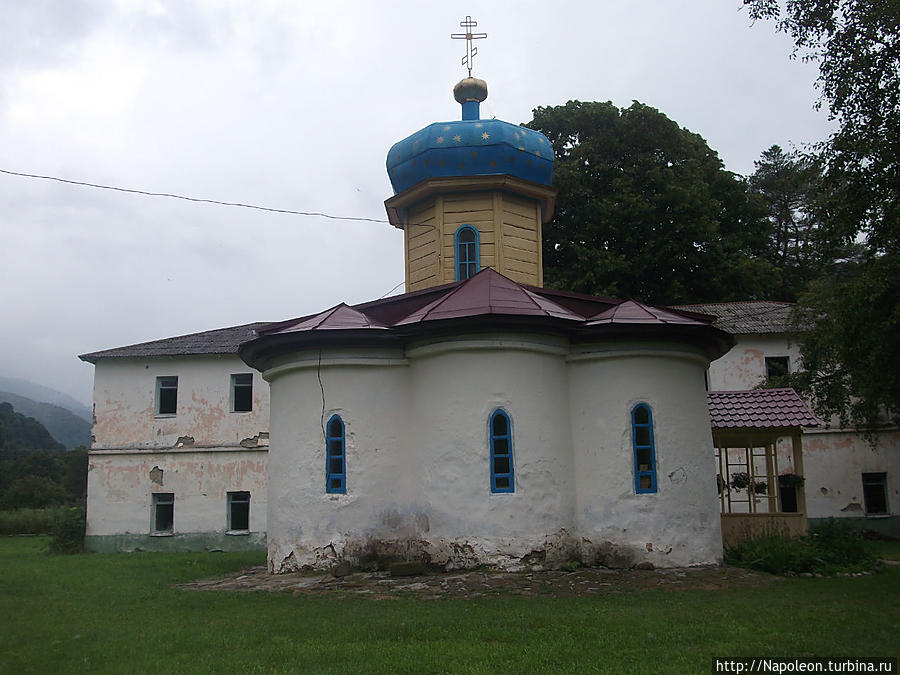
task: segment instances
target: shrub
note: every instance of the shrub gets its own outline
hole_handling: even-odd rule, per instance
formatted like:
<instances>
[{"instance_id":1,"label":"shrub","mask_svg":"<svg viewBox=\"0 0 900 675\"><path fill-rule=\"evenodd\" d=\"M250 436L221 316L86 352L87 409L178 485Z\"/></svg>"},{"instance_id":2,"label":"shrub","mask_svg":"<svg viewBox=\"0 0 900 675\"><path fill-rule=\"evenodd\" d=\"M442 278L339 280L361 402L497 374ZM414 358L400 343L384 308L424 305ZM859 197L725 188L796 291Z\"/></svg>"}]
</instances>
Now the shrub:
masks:
<instances>
[{"instance_id":1,"label":"shrub","mask_svg":"<svg viewBox=\"0 0 900 675\"><path fill-rule=\"evenodd\" d=\"M85 513L83 507L68 507L59 510L52 529L52 536L49 549L51 553L66 554L83 552L84 548L85 522Z\"/></svg>"},{"instance_id":2,"label":"shrub","mask_svg":"<svg viewBox=\"0 0 900 675\"><path fill-rule=\"evenodd\" d=\"M868 542L859 534L830 519L825 523L811 529L808 535L801 537L792 537L780 534L769 535L747 540L725 550L726 563L781 575L788 573L816 573L829 575L841 572L856 572L874 569L878 564Z\"/></svg>"},{"instance_id":3,"label":"shrub","mask_svg":"<svg viewBox=\"0 0 900 675\"><path fill-rule=\"evenodd\" d=\"M0 535L45 534L50 534L53 528L54 522L61 507L52 508L26 508L0 511Z\"/></svg>"}]
</instances>

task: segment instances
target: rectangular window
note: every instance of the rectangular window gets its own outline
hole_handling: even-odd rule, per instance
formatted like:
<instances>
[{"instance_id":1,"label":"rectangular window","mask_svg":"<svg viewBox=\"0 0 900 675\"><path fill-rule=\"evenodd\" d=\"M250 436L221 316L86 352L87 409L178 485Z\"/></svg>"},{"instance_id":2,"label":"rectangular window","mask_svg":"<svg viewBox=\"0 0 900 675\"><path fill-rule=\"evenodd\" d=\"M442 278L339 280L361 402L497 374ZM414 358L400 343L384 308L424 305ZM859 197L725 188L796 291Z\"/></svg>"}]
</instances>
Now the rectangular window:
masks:
<instances>
[{"instance_id":1,"label":"rectangular window","mask_svg":"<svg viewBox=\"0 0 900 675\"><path fill-rule=\"evenodd\" d=\"M227 493L227 527L229 532L249 532L250 494L248 491L236 491Z\"/></svg>"},{"instance_id":2,"label":"rectangular window","mask_svg":"<svg viewBox=\"0 0 900 675\"><path fill-rule=\"evenodd\" d=\"M152 495L151 518L151 534L171 534L173 531L174 515L174 493L155 493Z\"/></svg>"},{"instance_id":3,"label":"rectangular window","mask_svg":"<svg viewBox=\"0 0 900 675\"><path fill-rule=\"evenodd\" d=\"M787 356L779 356L775 357L765 357L766 378L769 379L786 377L789 373L789 360Z\"/></svg>"},{"instance_id":4,"label":"rectangular window","mask_svg":"<svg viewBox=\"0 0 900 675\"><path fill-rule=\"evenodd\" d=\"M178 378L177 376L156 377L156 416L175 416L177 409L177 400Z\"/></svg>"},{"instance_id":5,"label":"rectangular window","mask_svg":"<svg viewBox=\"0 0 900 675\"><path fill-rule=\"evenodd\" d=\"M887 491L886 472L862 474L863 491L866 515L877 515L888 514Z\"/></svg>"},{"instance_id":6,"label":"rectangular window","mask_svg":"<svg viewBox=\"0 0 900 675\"><path fill-rule=\"evenodd\" d=\"M231 412L252 412L252 398L253 378L253 374L233 374L231 377Z\"/></svg>"}]
</instances>

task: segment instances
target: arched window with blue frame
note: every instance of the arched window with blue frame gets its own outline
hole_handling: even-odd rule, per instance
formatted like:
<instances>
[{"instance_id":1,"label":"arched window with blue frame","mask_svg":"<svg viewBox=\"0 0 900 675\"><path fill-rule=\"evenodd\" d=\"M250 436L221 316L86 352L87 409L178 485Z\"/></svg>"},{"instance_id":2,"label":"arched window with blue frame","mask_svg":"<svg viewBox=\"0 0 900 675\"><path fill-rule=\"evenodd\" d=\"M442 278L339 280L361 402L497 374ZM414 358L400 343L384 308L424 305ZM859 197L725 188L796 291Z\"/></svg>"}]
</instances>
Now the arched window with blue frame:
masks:
<instances>
[{"instance_id":1,"label":"arched window with blue frame","mask_svg":"<svg viewBox=\"0 0 900 675\"><path fill-rule=\"evenodd\" d=\"M455 232L454 240L456 281L465 280L473 276L480 270L479 235L478 230L470 225L463 225Z\"/></svg>"},{"instance_id":2,"label":"arched window with blue frame","mask_svg":"<svg viewBox=\"0 0 900 675\"><path fill-rule=\"evenodd\" d=\"M511 493L515 491L514 472L512 450L512 437L511 420L503 410L499 409L492 413L489 422L490 450L491 478L491 493Z\"/></svg>"},{"instance_id":3,"label":"arched window with blue frame","mask_svg":"<svg viewBox=\"0 0 900 675\"><path fill-rule=\"evenodd\" d=\"M344 424L340 416L335 413L329 420L326 426L326 493L342 494L346 493L345 431Z\"/></svg>"},{"instance_id":4,"label":"arched window with blue frame","mask_svg":"<svg viewBox=\"0 0 900 675\"><path fill-rule=\"evenodd\" d=\"M631 414L633 447L634 455L634 476L636 493L657 493L657 479L654 437L652 414L650 407L644 403L640 403L633 408Z\"/></svg>"}]
</instances>

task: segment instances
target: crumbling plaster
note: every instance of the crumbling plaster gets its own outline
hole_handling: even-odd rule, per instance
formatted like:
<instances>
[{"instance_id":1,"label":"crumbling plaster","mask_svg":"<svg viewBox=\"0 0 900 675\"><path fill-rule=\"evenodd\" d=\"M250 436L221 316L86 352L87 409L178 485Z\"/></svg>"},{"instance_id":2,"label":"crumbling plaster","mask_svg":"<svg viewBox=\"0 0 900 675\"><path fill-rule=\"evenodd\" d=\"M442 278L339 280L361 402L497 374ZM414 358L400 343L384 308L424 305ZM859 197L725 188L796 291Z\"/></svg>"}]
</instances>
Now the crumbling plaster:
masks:
<instances>
[{"instance_id":1,"label":"crumbling plaster","mask_svg":"<svg viewBox=\"0 0 900 675\"><path fill-rule=\"evenodd\" d=\"M878 433L878 446L873 448L867 439L853 430L837 429L837 420L833 419L818 429L807 429L802 433L807 514L809 518L847 518L864 516L861 473L887 472L888 476L888 506L892 514L900 515L900 484L895 477L900 476L900 432L895 430ZM798 345L783 334L757 335L736 335L736 344L727 354L710 364L708 375L711 390L741 390L755 388L765 377L764 356L790 356L790 372L795 372L802 367ZM778 472L793 471L791 439L781 438L778 445Z\"/></svg>"},{"instance_id":2,"label":"crumbling plaster","mask_svg":"<svg viewBox=\"0 0 900 675\"><path fill-rule=\"evenodd\" d=\"M150 535L152 494L158 492L175 494L173 538L202 535L204 546L221 546L221 538L215 543L216 532L224 537L227 527L227 491L250 491L250 537L258 545L265 539L267 508L267 464L269 397L268 384L236 356L195 356L99 360L95 367L93 440L89 458L86 537L89 547L101 550L123 546L166 547ZM155 416L156 377L178 375L177 413L172 417ZM231 413L231 374L254 373L252 412Z\"/></svg>"},{"instance_id":3,"label":"crumbling plaster","mask_svg":"<svg viewBox=\"0 0 900 675\"><path fill-rule=\"evenodd\" d=\"M190 438L193 445L207 447L240 445L241 441L268 430L269 391L266 382L236 356L193 356L137 359L124 358L99 360L95 366L94 383L94 418L92 448L165 448L178 446L179 438ZM177 414L173 416L155 416L155 389L157 376L178 376ZM230 375L253 372L253 403L251 412L231 413Z\"/></svg>"},{"instance_id":4,"label":"crumbling plaster","mask_svg":"<svg viewBox=\"0 0 900 675\"><path fill-rule=\"evenodd\" d=\"M647 561L659 567L719 563L722 553L711 439L702 378L707 361L699 354L665 345L618 351L574 349L563 339L534 335L496 335L448 338L394 352L327 349L297 353L264 372L272 391L268 537L270 570L280 573L305 566L324 566L341 557L357 562L376 556L423 559L449 568L486 564L513 567L529 562L556 564L578 557L621 567ZM642 400L654 409L660 489L656 495L634 495L630 407ZM488 417L500 407L512 418L516 491L511 494L491 494L489 484ZM347 495L325 495L323 422L338 413L346 425Z\"/></svg>"}]
</instances>

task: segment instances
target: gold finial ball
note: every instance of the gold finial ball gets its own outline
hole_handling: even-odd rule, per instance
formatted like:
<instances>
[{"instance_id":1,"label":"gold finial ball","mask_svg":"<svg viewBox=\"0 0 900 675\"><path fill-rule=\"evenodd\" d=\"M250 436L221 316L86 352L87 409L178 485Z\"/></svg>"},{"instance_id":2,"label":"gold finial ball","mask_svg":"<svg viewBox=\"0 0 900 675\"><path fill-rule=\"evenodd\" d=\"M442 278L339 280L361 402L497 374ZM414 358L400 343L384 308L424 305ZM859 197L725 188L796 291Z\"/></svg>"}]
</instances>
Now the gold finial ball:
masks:
<instances>
[{"instance_id":1,"label":"gold finial ball","mask_svg":"<svg viewBox=\"0 0 900 675\"><path fill-rule=\"evenodd\" d=\"M485 81L477 78L467 77L462 80L455 85L453 91L455 100L461 104L471 101L483 102L488 96L487 85Z\"/></svg>"}]
</instances>

